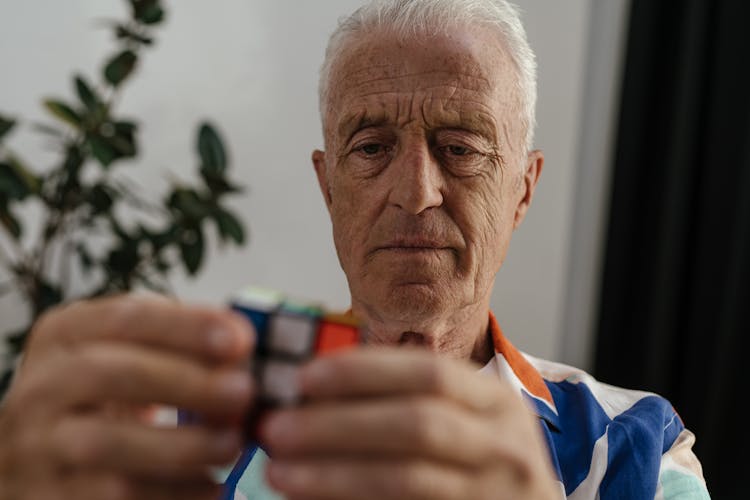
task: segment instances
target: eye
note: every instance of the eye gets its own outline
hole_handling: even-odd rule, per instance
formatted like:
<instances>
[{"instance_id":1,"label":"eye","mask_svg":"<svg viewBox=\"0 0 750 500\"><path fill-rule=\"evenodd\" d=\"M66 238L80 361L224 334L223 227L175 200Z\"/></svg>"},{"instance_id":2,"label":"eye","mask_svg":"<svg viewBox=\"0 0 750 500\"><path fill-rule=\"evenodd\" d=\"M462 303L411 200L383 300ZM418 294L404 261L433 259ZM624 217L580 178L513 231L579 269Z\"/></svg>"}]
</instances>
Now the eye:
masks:
<instances>
[{"instance_id":1,"label":"eye","mask_svg":"<svg viewBox=\"0 0 750 500\"><path fill-rule=\"evenodd\" d=\"M467 155L471 153L470 149L464 146L456 145L450 145L445 148L451 155L458 156L463 156Z\"/></svg>"},{"instance_id":2,"label":"eye","mask_svg":"<svg viewBox=\"0 0 750 500\"><path fill-rule=\"evenodd\" d=\"M477 156L477 151L470 147L458 144L449 144L439 148L441 155L448 160L463 161L469 160Z\"/></svg>"},{"instance_id":3,"label":"eye","mask_svg":"<svg viewBox=\"0 0 750 500\"><path fill-rule=\"evenodd\" d=\"M391 148L382 142L364 142L359 145L356 145L352 150L360 159L367 160L379 160L387 156Z\"/></svg>"},{"instance_id":4,"label":"eye","mask_svg":"<svg viewBox=\"0 0 750 500\"><path fill-rule=\"evenodd\" d=\"M359 147L358 149L365 154L371 156L379 154L383 151L383 145L374 143L370 143Z\"/></svg>"}]
</instances>

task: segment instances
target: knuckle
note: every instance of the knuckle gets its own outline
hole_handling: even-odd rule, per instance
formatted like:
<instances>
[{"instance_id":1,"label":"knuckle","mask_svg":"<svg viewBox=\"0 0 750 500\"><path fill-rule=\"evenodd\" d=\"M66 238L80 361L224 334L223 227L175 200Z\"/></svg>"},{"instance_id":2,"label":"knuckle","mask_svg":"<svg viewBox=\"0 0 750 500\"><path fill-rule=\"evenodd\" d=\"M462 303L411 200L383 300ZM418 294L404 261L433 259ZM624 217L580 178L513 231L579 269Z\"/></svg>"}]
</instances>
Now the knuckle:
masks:
<instances>
[{"instance_id":1,"label":"knuckle","mask_svg":"<svg viewBox=\"0 0 750 500\"><path fill-rule=\"evenodd\" d=\"M28 460L36 461L42 455L44 442L40 432L37 432L36 429L22 428L24 429L18 429L10 443L13 448L13 453L20 462L24 463Z\"/></svg>"},{"instance_id":2,"label":"knuckle","mask_svg":"<svg viewBox=\"0 0 750 500\"><path fill-rule=\"evenodd\" d=\"M431 450L438 447L440 441L440 437L444 429L441 429L435 418L427 418L425 417L415 432L417 443L423 449Z\"/></svg>"},{"instance_id":3,"label":"knuckle","mask_svg":"<svg viewBox=\"0 0 750 500\"><path fill-rule=\"evenodd\" d=\"M80 348L75 357L75 365L70 369L75 370L75 381L84 393L88 394L95 390L102 385L108 385L112 378L110 374L114 365L114 361L107 356L106 346L94 344L89 344Z\"/></svg>"},{"instance_id":4,"label":"knuckle","mask_svg":"<svg viewBox=\"0 0 750 500\"><path fill-rule=\"evenodd\" d=\"M108 446L106 439L106 435L101 431L97 425L80 423L76 424L61 425L58 429L58 441L59 452L65 462L75 466L88 466L97 464L102 462L105 457Z\"/></svg>"},{"instance_id":5,"label":"knuckle","mask_svg":"<svg viewBox=\"0 0 750 500\"><path fill-rule=\"evenodd\" d=\"M133 327L142 316L142 312L143 304L141 299L128 295L123 295L103 300L101 305L102 309L102 317L106 319L105 329L104 334L116 338L126 338Z\"/></svg>"},{"instance_id":6,"label":"knuckle","mask_svg":"<svg viewBox=\"0 0 750 500\"><path fill-rule=\"evenodd\" d=\"M206 432L195 431L186 435L184 439L180 441L180 447L179 452L174 454L174 460L173 464L179 468L190 466L200 462L212 448L212 443L211 436Z\"/></svg>"},{"instance_id":7,"label":"knuckle","mask_svg":"<svg viewBox=\"0 0 750 500\"><path fill-rule=\"evenodd\" d=\"M115 476L110 476L103 479L102 486L102 497L111 500L129 500L137 498L133 487L131 483L123 477Z\"/></svg>"},{"instance_id":8,"label":"knuckle","mask_svg":"<svg viewBox=\"0 0 750 500\"><path fill-rule=\"evenodd\" d=\"M435 394L442 394L446 393L449 386L449 377L447 364L445 360L438 358L434 358L429 360L426 370L427 383L430 391Z\"/></svg>"},{"instance_id":9,"label":"knuckle","mask_svg":"<svg viewBox=\"0 0 750 500\"><path fill-rule=\"evenodd\" d=\"M412 461L396 469L392 483L393 491L387 492L389 498L403 498L422 497L424 493L424 487L426 483L428 471L428 467L424 462L418 461Z\"/></svg>"},{"instance_id":10,"label":"knuckle","mask_svg":"<svg viewBox=\"0 0 750 500\"><path fill-rule=\"evenodd\" d=\"M410 408L407 410L408 414L407 422L409 422L410 432L417 445L424 447L431 447L435 445L439 439L441 433L446 429L441 429L437 417L437 411L439 410L427 401L422 400L418 400L411 403Z\"/></svg>"},{"instance_id":11,"label":"knuckle","mask_svg":"<svg viewBox=\"0 0 750 500\"><path fill-rule=\"evenodd\" d=\"M29 360L16 375L5 400L3 411L11 421L24 425L28 420L29 414L49 413L47 402L52 394L57 391L61 381L57 374L61 373L61 363L56 359L46 359L44 368L39 369L39 359Z\"/></svg>"},{"instance_id":12,"label":"knuckle","mask_svg":"<svg viewBox=\"0 0 750 500\"><path fill-rule=\"evenodd\" d=\"M39 316L32 326L28 340L28 347L48 338L53 338L57 336L56 334L60 329L61 323L65 320L68 310L71 306L57 306L47 310Z\"/></svg>"}]
</instances>

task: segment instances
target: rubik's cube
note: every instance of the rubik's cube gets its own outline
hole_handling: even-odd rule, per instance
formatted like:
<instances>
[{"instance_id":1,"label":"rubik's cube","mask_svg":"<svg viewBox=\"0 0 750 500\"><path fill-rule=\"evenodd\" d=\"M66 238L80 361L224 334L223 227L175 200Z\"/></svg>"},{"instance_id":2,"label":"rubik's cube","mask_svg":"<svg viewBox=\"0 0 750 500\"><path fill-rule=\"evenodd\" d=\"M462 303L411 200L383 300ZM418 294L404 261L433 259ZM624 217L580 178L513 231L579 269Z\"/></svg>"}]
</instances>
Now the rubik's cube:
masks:
<instances>
[{"instance_id":1,"label":"rubik's cube","mask_svg":"<svg viewBox=\"0 0 750 500\"><path fill-rule=\"evenodd\" d=\"M251 366L260 388L260 405L265 408L294 404L299 401L296 379L298 370L304 362L314 357L360 344L359 324L352 315L327 313L322 306L293 300L276 291L251 287L247 287L231 298L231 308L247 317L254 325L257 335L256 347Z\"/></svg>"}]
</instances>

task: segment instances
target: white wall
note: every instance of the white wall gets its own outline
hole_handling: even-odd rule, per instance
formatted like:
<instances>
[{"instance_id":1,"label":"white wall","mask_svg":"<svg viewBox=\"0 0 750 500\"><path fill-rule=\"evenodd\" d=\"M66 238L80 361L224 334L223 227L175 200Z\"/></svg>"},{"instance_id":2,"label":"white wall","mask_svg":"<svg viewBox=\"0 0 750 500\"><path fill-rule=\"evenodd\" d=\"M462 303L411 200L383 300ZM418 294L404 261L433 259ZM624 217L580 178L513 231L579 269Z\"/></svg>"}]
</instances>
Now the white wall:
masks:
<instances>
[{"instance_id":1,"label":"white wall","mask_svg":"<svg viewBox=\"0 0 750 500\"><path fill-rule=\"evenodd\" d=\"M569 229L571 242L566 271L563 315L559 358L564 362L587 369L593 367L594 341L600 294L600 276L602 268L611 185L611 176L614 140L619 103L630 0L609 0L592 3L589 24L589 36L583 93L586 97L581 104L578 146L578 164L576 168L572 224Z\"/></svg>"},{"instance_id":2,"label":"white wall","mask_svg":"<svg viewBox=\"0 0 750 500\"><path fill-rule=\"evenodd\" d=\"M137 165L129 168L144 191L159 194L166 186L167 170L188 179L194 166L193 137L195 123L207 116L222 130L231 152L234 174L249 190L232 204L250 227L250 244L242 250L212 251L203 273L195 281L179 275L174 281L178 294L186 300L221 304L231 291L250 283L281 289L302 297L317 298L332 307L343 308L348 304L348 290L335 256L326 212L318 193L308 155L321 144L316 101L317 73L327 37L337 18L353 9L360 0L327 0L323 2L240 0L207 1L182 0L170 2L169 21L157 35L158 45L147 53L136 77L127 86L119 109L140 120L142 155ZM537 146L546 151L546 166L532 210L514 240L493 297L493 305L507 334L522 348L542 357L557 358L561 353L564 311L568 289L577 159L579 150L592 0L545 1L520 0L530 40L537 53L540 67ZM112 46L108 29L97 27L96 19L123 15L126 2L114 0L68 0L64 2L32 0L24 2L5 2L0 8L0 111L36 120L44 117L37 104L41 95L71 95L69 76L73 68L92 75ZM56 156L41 151L44 143L26 127L12 136L11 146L33 162L46 165ZM0 327L19 322L18 305L5 299L0 300Z\"/></svg>"}]
</instances>

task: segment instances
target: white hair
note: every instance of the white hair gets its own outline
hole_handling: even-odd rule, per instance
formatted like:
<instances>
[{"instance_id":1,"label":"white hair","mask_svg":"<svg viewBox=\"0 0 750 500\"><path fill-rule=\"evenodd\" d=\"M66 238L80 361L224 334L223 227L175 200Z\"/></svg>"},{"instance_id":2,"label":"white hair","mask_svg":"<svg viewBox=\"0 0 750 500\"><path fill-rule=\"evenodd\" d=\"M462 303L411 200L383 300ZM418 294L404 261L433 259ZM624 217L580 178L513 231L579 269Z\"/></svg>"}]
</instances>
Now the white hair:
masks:
<instances>
[{"instance_id":1,"label":"white hair","mask_svg":"<svg viewBox=\"0 0 750 500\"><path fill-rule=\"evenodd\" d=\"M527 151L532 149L535 125L535 110L537 94L536 83L536 62L534 53L528 43L518 8L506 0L373 0L339 21L338 26L330 37L320 73L319 98L321 118L325 127L330 87L331 70L336 60L346 49L352 38L385 29L401 37L420 34L436 35L458 26L488 26L500 34L516 70L516 94L520 102L520 117L525 133L525 147Z\"/></svg>"}]
</instances>

